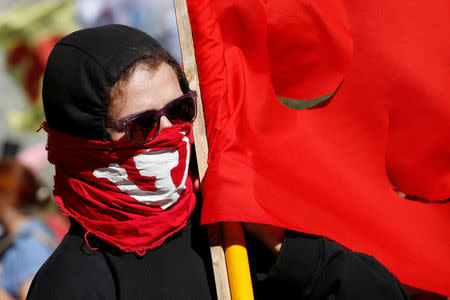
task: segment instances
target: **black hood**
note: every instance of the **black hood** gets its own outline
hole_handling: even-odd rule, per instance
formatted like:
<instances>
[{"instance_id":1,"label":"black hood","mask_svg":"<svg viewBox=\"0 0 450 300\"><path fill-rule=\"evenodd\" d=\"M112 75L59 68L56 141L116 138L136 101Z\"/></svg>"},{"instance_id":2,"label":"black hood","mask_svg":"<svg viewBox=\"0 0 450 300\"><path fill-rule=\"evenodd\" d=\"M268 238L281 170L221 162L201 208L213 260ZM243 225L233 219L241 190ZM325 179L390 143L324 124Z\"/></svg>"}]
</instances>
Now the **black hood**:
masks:
<instances>
[{"instance_id":1,"label":"black hood","mask_svg":"<svg viewBox=\"0 0 450 300\"><path fill-rule=\"evenodd\" d=\"M178 65L175 59L167 53L157 41L142 31L122 25L115 24L85 29L74 32L62 38L55 46L49 56L44 76L42 96L47 123L52 129L77 136L98 140L108 140L112 139L105 129L105 121L107 105L107 94L123 73L137 61L148 57L149 53L160 53L162 49L170 65ZM189 89L183 73L180 83L183 91Z\"/></svg>"}]
</instances>

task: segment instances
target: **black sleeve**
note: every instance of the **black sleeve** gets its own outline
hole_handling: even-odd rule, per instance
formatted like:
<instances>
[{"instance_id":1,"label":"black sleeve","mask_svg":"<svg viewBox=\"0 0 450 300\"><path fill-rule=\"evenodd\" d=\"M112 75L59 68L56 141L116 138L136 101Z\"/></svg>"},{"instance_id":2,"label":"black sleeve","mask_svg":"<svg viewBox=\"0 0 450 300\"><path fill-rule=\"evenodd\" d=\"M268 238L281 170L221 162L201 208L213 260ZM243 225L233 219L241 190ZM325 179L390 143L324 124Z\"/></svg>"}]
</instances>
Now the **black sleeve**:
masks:
<instances>
[{"instance_id":1,"label":"black sleeve","mask_svg":"<svg viewBox=\"0 0 450 300\"><path fill-rule=\"evenodd\" d=\"M254 278L255 295L258 300L267 299L316 299L337 300L352 299L377 300L381 299L386 300L409 299L401 283L384 267L374 258L362 253L353 252L326 238L292 231L288 230L279 256L264 277Z\"/></svg>"}]
</instances>

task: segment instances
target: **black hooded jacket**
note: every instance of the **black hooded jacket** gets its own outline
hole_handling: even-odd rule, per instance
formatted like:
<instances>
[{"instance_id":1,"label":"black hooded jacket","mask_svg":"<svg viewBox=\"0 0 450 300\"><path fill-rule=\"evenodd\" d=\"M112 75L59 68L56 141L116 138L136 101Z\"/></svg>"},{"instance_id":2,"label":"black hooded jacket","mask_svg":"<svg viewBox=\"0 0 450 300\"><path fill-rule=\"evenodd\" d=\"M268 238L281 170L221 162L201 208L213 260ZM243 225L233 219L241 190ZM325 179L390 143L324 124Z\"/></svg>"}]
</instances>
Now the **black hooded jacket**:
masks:
<instances>
[{"instance_id":1,"label":"black hooded jacket","mask_svg":"<svg viewBox=\"0 0 450 300\"><path fill-rule=\"evenodd\" d=\"M41 268L34 279L28 295L28 299L208 299L214 298L212 269L207 237L205 229L200 227L198 215L194 213L186 227L166 240L164 244L141 257L134 253L126 253L89 234L89 244L99 250L91 250L85 242L85 229L72 219L70 230L53 254ZM110 140L111 138L105 128L108 93L124 72L138 61L153 55L160 57L177 71L182 92L189 91L189 85L177 61L153 38L141 31L122 25L107 25L77 31L64 37L57 42L48 59L43 82L43 100L47 124L55 130L79 137L97 140Z\"/></svg>"}]
</instances>

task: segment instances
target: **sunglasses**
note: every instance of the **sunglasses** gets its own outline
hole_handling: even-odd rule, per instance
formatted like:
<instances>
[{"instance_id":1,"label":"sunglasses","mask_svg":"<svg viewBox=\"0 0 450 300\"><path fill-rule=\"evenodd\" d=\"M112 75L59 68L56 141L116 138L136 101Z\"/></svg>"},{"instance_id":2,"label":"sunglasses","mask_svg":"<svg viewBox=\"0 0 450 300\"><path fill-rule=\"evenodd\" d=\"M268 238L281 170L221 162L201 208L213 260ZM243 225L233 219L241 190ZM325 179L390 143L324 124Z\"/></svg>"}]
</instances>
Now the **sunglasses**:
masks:
<instances>
[{"instance_id":1,"label":"sunglasses","mask_svg":"<svg viewBox=\"0 0 450 300\"><path fill-rule=\"evenodd\" d=\"M105 127L124 131L128 139L135 144L143 144L152 140L156 137L159 132L160 126L160 118L165 115L172 124L178 124L186 122L192 123L196 117L196 103L197 93L194 91L188 91L187 93L167 104L166 106L159 110L149 110L129 117L121 121L113 122L105 121Z\"/></svg>"}]
</instances>

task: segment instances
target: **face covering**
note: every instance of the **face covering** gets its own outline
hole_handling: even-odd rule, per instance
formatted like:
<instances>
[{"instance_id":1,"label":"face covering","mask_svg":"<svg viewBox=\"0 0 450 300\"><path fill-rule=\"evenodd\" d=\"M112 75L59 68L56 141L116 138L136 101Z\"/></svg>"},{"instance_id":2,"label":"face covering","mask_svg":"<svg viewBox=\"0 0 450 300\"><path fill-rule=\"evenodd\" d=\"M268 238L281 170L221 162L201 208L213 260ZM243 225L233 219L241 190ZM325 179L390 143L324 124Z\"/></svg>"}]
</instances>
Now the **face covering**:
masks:
<instances>
[{"instance_id":1,"label":"face covering","mask_svg":"<svg viewBox=\"0 0 450 300\"><path fill-rule=\"evenodd\" d=\"M86 229L85 239L88 244L87 237L89 232L126 252L135 252L142 255L148 250L159 246L170 236L184 227L195 205L195 196L188 170L192 137L192 123L179 124L163 129L154 140L142 145L136 145L124 139L116 141L101 141L82 138L52 130L45 122L44 127L48 134L47 146L49 161L56 166L54 197L64 213L73 218Z\"/></svg>"}]
</instances>

